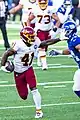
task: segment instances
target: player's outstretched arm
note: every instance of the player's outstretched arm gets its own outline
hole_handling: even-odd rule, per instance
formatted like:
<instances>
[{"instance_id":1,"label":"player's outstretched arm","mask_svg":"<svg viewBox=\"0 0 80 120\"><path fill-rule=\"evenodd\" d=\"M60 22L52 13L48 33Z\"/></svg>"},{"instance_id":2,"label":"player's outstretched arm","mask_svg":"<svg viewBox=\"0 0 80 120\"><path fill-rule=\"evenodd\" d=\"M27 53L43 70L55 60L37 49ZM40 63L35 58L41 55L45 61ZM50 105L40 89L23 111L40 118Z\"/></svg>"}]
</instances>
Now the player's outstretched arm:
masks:
<instances>
[{"instance_id":1,"label":"player's outstretched arm","mask_svg":"<svg viewBox=\"0 0 80 120\"><path fill-rule=\"evenodd\" d=\"M54 39L49 39L45 41L42 41L39 47L42 47L54 44L60 41L62 41L58 38Z\"/></svg>"},{"instance_id":2,"label":"player's outstretched arm","mask_svg":"<svg viewBox=\"0 0 80 120\"><path fill-rule=\"evenodd\" d=\"M1 66L5 66L5 64L7 61L8 57L14 55L15 53L15 51L11 48L5 52L2 57L1 62Z\"/></svg>"}]
</instances>

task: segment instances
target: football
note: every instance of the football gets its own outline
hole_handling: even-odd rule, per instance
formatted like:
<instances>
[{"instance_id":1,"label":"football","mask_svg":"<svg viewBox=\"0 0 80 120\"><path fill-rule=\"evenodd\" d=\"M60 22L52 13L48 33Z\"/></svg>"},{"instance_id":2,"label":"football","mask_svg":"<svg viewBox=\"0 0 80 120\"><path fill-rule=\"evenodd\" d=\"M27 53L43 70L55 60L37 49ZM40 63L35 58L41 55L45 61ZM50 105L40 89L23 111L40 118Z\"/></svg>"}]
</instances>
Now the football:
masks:
<instances>
[{"instance_id":1,"label":"football","mask_svg":"<svg viewBox=\"0 0 80 120\"><path fill-rule=\"evenodd\" d=\"M7 61L5 65L6 70L10 72L13 72L14 70L14 65L12 61Z\"/></svg>"}]
</instances>

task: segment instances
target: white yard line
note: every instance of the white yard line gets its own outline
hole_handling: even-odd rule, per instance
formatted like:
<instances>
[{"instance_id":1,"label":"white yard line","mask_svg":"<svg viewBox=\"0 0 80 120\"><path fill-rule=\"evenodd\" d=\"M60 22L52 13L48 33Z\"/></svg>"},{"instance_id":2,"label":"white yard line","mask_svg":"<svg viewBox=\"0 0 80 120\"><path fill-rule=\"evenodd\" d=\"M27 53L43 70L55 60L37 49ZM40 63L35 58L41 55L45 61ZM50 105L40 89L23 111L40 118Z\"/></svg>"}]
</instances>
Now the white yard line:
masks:
<instances>
[{"instance_id":1,"label":"white yard line","mask_svg":"<svg viewBox=\"0 0 80 120\"><path fill-rule=\"evenodd\" d=\"M9 84L5 85L0 85L0 87L11 87L16 85L14 84Z\"/></svg>"},{"instance_id":2,"label":"white yard line","mask_svg":"<svg viewBox=\"0 0 80 120\"><path fill-rule=\"evenodd\" d=\"M79 105L80 103L80 102L70 102L68 103L63 103L51 104L47 104L41 105L44 107L57 106L70 105ZM15 106L5 107L7 106L3 107L0 107L0 110L13 109L28 108L32 108L36 106L33 105L29 105L31 106Z\"/></svg>"},{"instance_id":3,"label":"white yard line","mask_svg":"<svg viewBox=\"0 0 80 120\"><path fill-rule=\"evenodd\" d=\"M8 81L0 81L0 83L8 83Z\"/></svg>"},{"instance_id":4,"label":"white yard line","mask_svg":"<svg viewBox=\"0 0 80 120\"><path fill-rule=\"evenodd\" d=\"M59 68L78 68L77 65L58 65L60 66L56 65L53 64L53 66L48 66L48 69ZM34 67L33 66L34 70L41 69L43 68L41 67ZM1 72L1 68L0 70Z\"/></svg>"},{"instance_id":5,"label":"white yard line","mask_svg":"<svg viewBox=\"0 0 80 120\"><path fill-rule=\"evenodd\" d=\"M58 66L49 66L47 67L51 69L56 68L77 68L77 65L60 65ZM41 69L43 67L34 67L34 69Z\"/></svg>"},{"instance_id":6,"label":"white yard line","mask_svg":"<svg viewBox=\"0 0 80 120\"><path fill-rule=\"evenodd\" d=\"M62 88L67 86L64 85L59 85L55 86L44 86L44 88Z\"/></svg>"},{"instance_id":7,"label":"white yard line","mask_svg":"<svg viewBox=\"0 0 80 120\"><path fill-rule=\"evenodd\" d=\"M60 82L47 82L41 83L37 83L37 85L42 86L48 85L59 84L72 84L74 82L72 81L63 81L65 82L62 81ZM8 85L3 84L5 85L0 85L0 87L11 87L16 85L14 84L6 84ZM8 81L7 80L7 82L8 82Z\"/></svg>"},{"instance_id":8,"label":"white yard line","mask_svg":"<svg viewBox=\"0 0 80 120\"><path fill-rule=\"evenodd\" d=\"M38 85L42 85L42 86L46 85L59 84L70 84L74 82L72 81L61 81L59 82L50 82L38 83Z\"/></svg>"}]
</instances>

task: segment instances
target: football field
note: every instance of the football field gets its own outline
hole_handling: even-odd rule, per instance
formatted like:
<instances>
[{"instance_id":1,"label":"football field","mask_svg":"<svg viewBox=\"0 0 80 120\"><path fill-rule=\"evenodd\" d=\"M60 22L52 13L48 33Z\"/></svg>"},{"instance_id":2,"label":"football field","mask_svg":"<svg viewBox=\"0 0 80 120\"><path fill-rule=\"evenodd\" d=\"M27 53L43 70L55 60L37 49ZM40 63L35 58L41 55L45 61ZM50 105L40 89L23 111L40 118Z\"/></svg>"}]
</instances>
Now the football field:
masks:
<instances>
[{"instance_id":1,"label":"football field","mask_svg":"<svg viewBox=\"0 0 80 120\"><path fill-rule=\"evenodd\" d=\"M80 120L80 99L74 94L72 90L73 82L73 76L76 70L77 70L77 66L73 59L69 56L60 56L62 55L52 57L48 56L48 51L47 54L47 58L48 66L48 70L44 71L39 67L37 67L36 60L34 58L33 65L36 75L37 79L38 88L41 94L42 98L42 108L44 115L42 119L38 119L41 120ZM33 102L32 95L29 90L29 95L27 100L25 101L20 98L17 93L14 81L14 78L13 73L6 73L0 70L0 120L35 120L34 115L35 117L35 107ZM9 41L10 43L15 40L19 40L19 36L20 26L15 24L12 26L13 25L9 25L7 29ZM64 49L67 47L66 42L62 42L56 44L49 47L49 50L56 48L59 49ZM1 32L0 33L0 63L1 61L1 57L3 53L5 50L3 44ZM11 59L12 59L12 57L8 58ZM16 27L13 26L15 25Z\"/></svg>"}]
</instances>

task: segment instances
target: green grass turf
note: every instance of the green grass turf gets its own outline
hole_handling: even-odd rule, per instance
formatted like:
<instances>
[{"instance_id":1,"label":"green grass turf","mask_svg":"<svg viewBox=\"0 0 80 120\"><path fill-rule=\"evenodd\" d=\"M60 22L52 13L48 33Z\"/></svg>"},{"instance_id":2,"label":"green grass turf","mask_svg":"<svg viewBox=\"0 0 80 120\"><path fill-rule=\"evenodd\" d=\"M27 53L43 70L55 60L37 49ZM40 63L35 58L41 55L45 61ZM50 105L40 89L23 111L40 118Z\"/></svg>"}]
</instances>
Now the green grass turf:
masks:
<instances>
[{"instance_id":1,"label":"green grass turf","mask_svg":"<svg viewBox=\"0 0 80 120\"><path fill-rule=\"evenodd\" d=\"M80 102L80 99L73 93L72 89L73 83L57 83L57 84L39 85L38 86L38 88L41 94L42 98L42 109L44 113L44 117L41 119L38 120L79 120L80 118L80 103L75 103L77 102ZM20 98L17 93L15 86L7 86L1 87L1 85L8 85L15 84L14 81L13 73L9 74L2 71L0 71L0 120L35 120L34 115L35 117L35 107L29 107L28 106L34 105L31 93L29 93L28 99L25 101ZM50 67L52 66L53 68L49 68L47 71L42 71L40 67L40 69L35 69L36 66L37 68L36 61L35 59L34 62L33 66L36 74L37 80L38 83L56 82L60 82L73 81L73 76L75 72L77 69L76 63L75 63L73 59L67 56L57 56L55 57L47 57L47 61L49 66ZM13 32L16 31L16 33L15 34L19 33L19 29L17 30L16 28L14 31L13 27L11 30L9 29L8 33L11 38L10 40L13 40L13 38L19 39L19 37L18 35L13 35ZM5 50L4 49L3 45L0 45L0 58ZM26 106L28 107L15 108L16 109L8 108L4 109L3 107L18 107L21 106ZM61 42L57 44L54 45L57 46L66 45L66 43L65 42ZM58 68L61 64L62 67L63 65L70 66L74 66L72 67L70 67ZM54 86L59 86L61 85L65 85L65 87L56 87ZM44 88L49 86L53 86L55 87L46 88ZM1 83L1 81L5 81L5 83ZM66 103L70 103L69 105ZM71 104L72 103L74 103L76 104ZM76 67L74 67L75 65ZM53 67L57 67L55 68ZM1 58L0 59L1 61ZM44 105L46 106L43 106Z\"/></svg>"},{"instance_id":2,"label":"green grass turf","mask_svg":"<svg viewBox=\"0 0 80 120\"><path fill-rule=\"evenodd\" d=\"M38 85L38 88L41 94L42 98L42 105L47 104L45 105L52 104L51 106L45 107L42 106L42 107L44 114L44 118L43 116L42 120L78 120L80 117L79 111L80 107L80 104L68 105L54 105L56 104L63 103L61 104L66 103L79 102L79 98L73 93L72 89L73 83L61 84L57 83L59 84L55 84L45 85L46 86L53 86L62 85L66 85L66 87L58 88L59 87L55 88L54 87L50 88L44 88L44 86L42 86ZM1 87L0 85L0 116L1 120L27 120L25 119L31 120L35 120L34 118L35 112L35 108L31 107L32 108L26 108L10 109L6 109L2 110L1 107L25 106L27 106L34 105L31 93L29 95L27 100L25 101L21 100L17 94L16 88L14 87ZM72 81L73 75L77 68L56 68L50 69L50 68L46 71L42 71L41 69L35 70L36 75L37 77L37 81L38 83L53 82L70 81ZM50 59L51 58L47 58L48 60L48 64L52 64L52 62L54 67L54 64L69 65L76 65L73 60L72 58L64 57L53 57ZM14 83L13 73L11 74L5 73L1 71L0 72L0 80L3 81L8 81L8 83L4 83L3 85L15 84ZM37 65L34 65L34 70L36 66ZM1 83L0 83L1 86L3 84ZM36 63L36 60L35 61Z\"/></svg>"}]
</instances>

